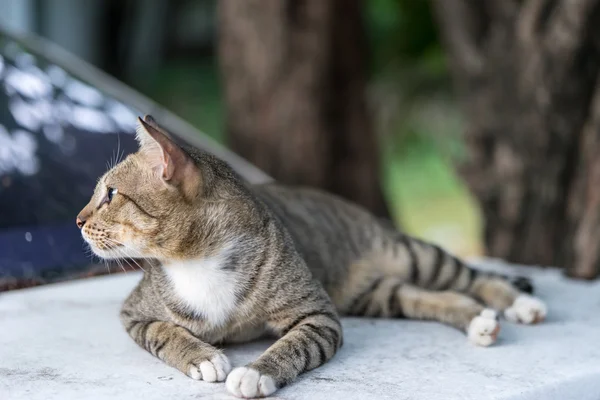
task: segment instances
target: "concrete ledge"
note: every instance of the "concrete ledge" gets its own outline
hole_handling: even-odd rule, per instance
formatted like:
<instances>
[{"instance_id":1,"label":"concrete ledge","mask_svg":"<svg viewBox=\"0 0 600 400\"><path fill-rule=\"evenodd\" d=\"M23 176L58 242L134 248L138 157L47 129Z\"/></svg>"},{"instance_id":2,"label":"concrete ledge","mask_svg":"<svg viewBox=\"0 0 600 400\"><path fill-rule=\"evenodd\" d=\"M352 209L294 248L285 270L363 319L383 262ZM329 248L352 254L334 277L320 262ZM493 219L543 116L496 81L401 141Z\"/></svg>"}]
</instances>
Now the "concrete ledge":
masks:
<instances>
[{"instance_id":1,"label":"concrete ledge","mask_svg":"<svg viewBox=\"0 0 600 400\"><path fill-rule=\"evenodd\" d=\"M498 344L490 348L477 348L469 344L462 334L441 324L398 320L344 319L345 345L335 358L325 366L306 374L293 385L276 393L279 399L424 399L519 399L600 400L600 282L592 283L567 281L556 271L522 271L534 277L538 295L547 301L550 312L547 322L536 327L517 326L504 321ZM14 400L91 399L231 399L223 385L193 381L138 348L119 325L118 314L121 302L140 278L138 273L127 273L0 294L0 399ZM263 341L225 349L235 365L241 365L257 357L270 343Z\"/></svg>"}]
</instances>

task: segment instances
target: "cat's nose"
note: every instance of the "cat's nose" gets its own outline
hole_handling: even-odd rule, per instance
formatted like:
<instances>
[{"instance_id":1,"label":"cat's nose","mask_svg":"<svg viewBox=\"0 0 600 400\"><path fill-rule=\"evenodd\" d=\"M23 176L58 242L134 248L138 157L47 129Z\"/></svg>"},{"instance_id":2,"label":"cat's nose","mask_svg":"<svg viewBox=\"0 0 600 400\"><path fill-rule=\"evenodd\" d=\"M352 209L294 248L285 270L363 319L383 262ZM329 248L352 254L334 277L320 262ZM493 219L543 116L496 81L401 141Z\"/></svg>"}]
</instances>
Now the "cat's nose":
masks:
<instances>
[{"instance_id":1,"label":"cat's nose","mask_svg":"<svg viewBox=\"0 0 600 400\"><path fill-rule=\"evenodd\" d=\"M77 216L76 221L76 223L79 229L83 228L88 218L89 219L93 213L93 209L94 205L92 203L88 203L80 212Z\"/></svg>"}]
</instances>

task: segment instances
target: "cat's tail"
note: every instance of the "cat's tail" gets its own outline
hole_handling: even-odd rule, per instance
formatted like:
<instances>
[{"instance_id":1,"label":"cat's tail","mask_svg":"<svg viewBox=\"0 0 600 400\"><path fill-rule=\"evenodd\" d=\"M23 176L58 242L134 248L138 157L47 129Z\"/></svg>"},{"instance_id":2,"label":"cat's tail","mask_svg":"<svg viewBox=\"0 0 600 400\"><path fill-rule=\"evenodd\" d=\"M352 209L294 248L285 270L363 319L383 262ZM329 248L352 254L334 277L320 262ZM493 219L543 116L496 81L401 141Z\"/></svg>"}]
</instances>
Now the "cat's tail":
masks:
<instances>
[{"instance_id":1,"label":"cat's tail","mask_svg":"<svg viewBox=\"0 0 600 400\"><path fill-rule=\"evenodd\" d=\"M481 300L487 305L499 310L505 310L513 305L519 296L533 294L533 286L529 278L519 277L510 277L492 272L483 271L472 267L465 262L436 245L408 236L402 233L396 233L392 251L394 264L405 277L408 282L429 290L448 290L464 293Z\"/></svg>"},{"instance_id":2,"label":"cat's tail","mask_svg":"<svg viewBox=\"0 0 600 400\"><path fill-rule=\"evenodd\" d=\"M519 276L515 277L512 277L504 276L504 278L511 282L512 285L520 291L524 293L530 294L534 294L535 288L530 279L526 277Z\"/></svg>"}]
</instances>

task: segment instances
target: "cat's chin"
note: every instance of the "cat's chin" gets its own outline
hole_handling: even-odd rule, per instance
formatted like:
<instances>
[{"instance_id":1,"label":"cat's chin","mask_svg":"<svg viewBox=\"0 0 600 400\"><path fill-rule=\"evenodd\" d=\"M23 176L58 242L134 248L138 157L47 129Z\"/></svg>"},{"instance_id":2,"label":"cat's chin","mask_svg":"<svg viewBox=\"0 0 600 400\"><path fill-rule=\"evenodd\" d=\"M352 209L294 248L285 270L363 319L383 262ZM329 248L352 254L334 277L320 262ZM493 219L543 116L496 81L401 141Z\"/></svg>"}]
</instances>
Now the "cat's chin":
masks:
<instances>
[{"instance_id":1,"label":"cat's chin","mask_svg":"<svg viewBox=\"0 0 600 400\"><path fill-rule=\"evenodd\" d=\"M131 250L123 246L116 246L111 248L103 249L98 248L91 244L90 243L90 248L95 255L105 260L120 260L127 259L146 258L138 252Z\"/></svg>"},{"instance_id":2,"label":"cat's chin","mask_svg":"<svg viewBox=\"0 0 600 400\"><path fill-rule=\"evenodd\" d=\"M127 247L122 245L116 244L112 244L108 247L106 246L102 246L105 248L101 248L95 245L93 241L88 239L85 235L82 235L85 241L88 245L91 251L97 256L105 260L110 260L132 258L139 258L140 256L137 251L133 250L128 246ZM135 253L137 254L130 254Z\"/></svg>"},{"instance_id":3,"label":"cat's chin","mask_svg":"<svg viewBox=\"0 0 600 400\"><path fill-rule=\"evenodd\" d=\"M99 257L106 260L110 260L126 258L121 249L115 248L103 250L104 249L98 249L92 245L90 246L94 254Z\"/></svg>"}]
</instances>

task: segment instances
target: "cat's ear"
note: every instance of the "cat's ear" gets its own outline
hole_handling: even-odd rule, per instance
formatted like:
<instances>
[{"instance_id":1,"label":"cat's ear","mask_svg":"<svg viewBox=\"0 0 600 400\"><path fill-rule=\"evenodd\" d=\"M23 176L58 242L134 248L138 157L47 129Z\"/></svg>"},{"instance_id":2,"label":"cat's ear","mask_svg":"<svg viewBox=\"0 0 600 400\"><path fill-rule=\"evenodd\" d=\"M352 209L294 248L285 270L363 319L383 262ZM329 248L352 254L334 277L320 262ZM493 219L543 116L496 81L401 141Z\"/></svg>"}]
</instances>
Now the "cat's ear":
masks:
<instances>
[{"instance_id":1,"label":"cat's ear","mask_svg":"<svg viewBox=\"0 0 600 400\"><path fill-rule=\"evenodd\" d=\"M184 189L191 194L196 189L200 179L200 171L188 154L183 149L170 139L162 129L158 125L151 116L147 115L144 119L138 118L138 126L136 130L136 137L139 144L139 152L148 166L152 170L165 181L175 185L183 185Z\"/></svg>"}]
</instances>

